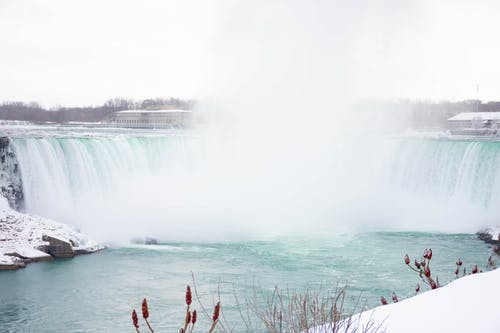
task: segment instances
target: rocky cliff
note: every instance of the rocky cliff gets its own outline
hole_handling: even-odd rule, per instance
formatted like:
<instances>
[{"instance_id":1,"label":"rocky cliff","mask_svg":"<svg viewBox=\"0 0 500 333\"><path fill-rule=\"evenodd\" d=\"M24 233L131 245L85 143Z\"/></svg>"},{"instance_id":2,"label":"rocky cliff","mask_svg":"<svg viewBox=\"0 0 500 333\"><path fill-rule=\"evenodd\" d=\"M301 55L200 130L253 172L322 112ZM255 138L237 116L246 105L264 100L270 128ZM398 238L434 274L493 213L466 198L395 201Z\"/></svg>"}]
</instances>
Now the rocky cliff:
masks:
<instances>
[{"instance_id":1,"label":"rocky cliff","mask_svg":"<svg viewBox=\"0 0 500 333\"><path fill-rule=\"evenodd\" d=\"M15 153L10 144L10 139L6 137L0 137L0 193L8 200L10 207L16 210L23 210L23 191L21 175L19 165L17 161Z\"/></svg>"}]
</instances>

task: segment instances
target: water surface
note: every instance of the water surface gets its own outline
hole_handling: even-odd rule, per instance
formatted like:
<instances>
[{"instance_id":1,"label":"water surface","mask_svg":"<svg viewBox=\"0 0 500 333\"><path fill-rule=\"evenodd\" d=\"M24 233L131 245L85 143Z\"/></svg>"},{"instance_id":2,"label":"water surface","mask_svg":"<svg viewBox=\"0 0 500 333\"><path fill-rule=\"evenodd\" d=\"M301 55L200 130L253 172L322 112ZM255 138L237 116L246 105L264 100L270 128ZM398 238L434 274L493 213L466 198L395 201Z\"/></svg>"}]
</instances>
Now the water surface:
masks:
<instances>
[{"instance_id":1,"label":"water surface","mask_svg":"<svg viewBox=\"0 0 500 333\"><path fill-rule=\"evenodd\" d=\"M413 295L418 277L404 266L402 258L406 252L412 257L421 256L423 248L432 247L434 254L432 271L443 283L452 280L456 258L461 257L468 269L475 263L484 268L491 249L473 235L399 232L378 232L336 236L325 239L300 239L296 238L222 243L173 243L150 246L131 246L113 247L96 254L51 262L30 264L26 269L0 273L0 325L2 332L133 332L130 317L131 308L140 309L142 297L147 297L150 305L151 321L158 332L176 332L183 320L185 284L191 283L191 271L196 275L197 286L204 303L210 308L220 280L221 299L226 318L238 333L242 331L240 315L235 306L234 293L242 300L256 289L268 294L276 286L302 292L309 288L314 290L335 288L337 282L349 283L347 308L354 307L359 297L364 307L377 307L381 294L389 299L394 290L401 299ZM201 325L206 325L202 318Z\"/></svg>"}]
</instances>

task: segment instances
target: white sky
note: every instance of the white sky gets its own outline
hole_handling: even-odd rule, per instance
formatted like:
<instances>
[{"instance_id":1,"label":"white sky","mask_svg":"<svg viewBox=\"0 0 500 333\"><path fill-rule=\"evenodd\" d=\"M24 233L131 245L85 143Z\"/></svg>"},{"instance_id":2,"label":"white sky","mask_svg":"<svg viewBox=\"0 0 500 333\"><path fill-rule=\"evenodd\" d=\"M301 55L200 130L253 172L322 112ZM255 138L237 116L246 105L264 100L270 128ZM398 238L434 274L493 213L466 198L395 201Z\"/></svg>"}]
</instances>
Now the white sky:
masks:
<instances>
[{"instance_id":1,"label":"white sky","mask_svg":"<svg viewBox=\"0 0 500 333\"><path fill-rule=\"evenodd\" d=\"M0 101L13 100L38 101L45 105L99 104L110 98L118 96L137 98L161 96L175 96L191 98L220 97L227 93L238 94L243 89L251 96L254 89L261 92L276 85L282 86L282 96L295 93L304 86L289 86L290 81L302 81L310 90L325 95L329 92L325 87L335 87L356 98L467 99L475 97L475 84L480 84L480 99L499 100L500 51L497 40L500 29L500 5L493 1L403 0L310 1L282 0L257 1L203 0L113 0L109 1L97 0L0 0Z\"/></svg>"}]
</instances>

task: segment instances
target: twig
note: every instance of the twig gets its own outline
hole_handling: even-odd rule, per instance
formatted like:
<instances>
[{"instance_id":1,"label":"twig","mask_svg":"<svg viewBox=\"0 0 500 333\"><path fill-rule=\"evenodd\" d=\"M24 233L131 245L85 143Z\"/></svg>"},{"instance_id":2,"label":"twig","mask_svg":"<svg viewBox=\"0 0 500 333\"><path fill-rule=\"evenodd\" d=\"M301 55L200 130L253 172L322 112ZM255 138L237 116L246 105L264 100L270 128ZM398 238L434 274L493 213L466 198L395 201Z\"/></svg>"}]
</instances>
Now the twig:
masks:
<instances>
[{"instance_id":1,"label":"twig","mask_svg":"<svg viewBox=\"0 0 500 333\"><path fill-rule=\"evenodd\" d=\"M148 318L144 318L150 331L152 332L150 333L154 333L154 331L151 326L148 320L146 319Z\"/></svg>"}]
</instances>

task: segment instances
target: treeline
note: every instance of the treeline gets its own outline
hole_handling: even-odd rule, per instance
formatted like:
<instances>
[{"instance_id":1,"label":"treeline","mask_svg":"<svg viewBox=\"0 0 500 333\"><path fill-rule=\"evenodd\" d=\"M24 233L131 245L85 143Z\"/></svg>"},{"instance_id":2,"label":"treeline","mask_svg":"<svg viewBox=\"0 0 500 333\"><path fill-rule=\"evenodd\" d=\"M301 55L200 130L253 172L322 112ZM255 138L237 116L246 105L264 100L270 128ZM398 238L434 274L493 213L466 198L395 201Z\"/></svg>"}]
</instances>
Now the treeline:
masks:
<instances>
[{"instance_id":1,"label":"treeline","mask_svg":"<svg viewBox=\"0 0 500 333\"><path fill-rule=\"evenodd\" d=\"M79 122L98 122L103 120L114 112L123 110L138 109L146 109L150 110L159 109L191 109L195 101L175 98L160 98L148 99L137 101L131 99L119 98L115 98L107 101L102 105L98 106L72 107L60 107L49 109L44 108L37 103L33 102L29 103L19 102L5 102L0 105L0 119L5 120L15 120L35 122L49 122L56 123Z\"/></svg>"}]
</instances>

